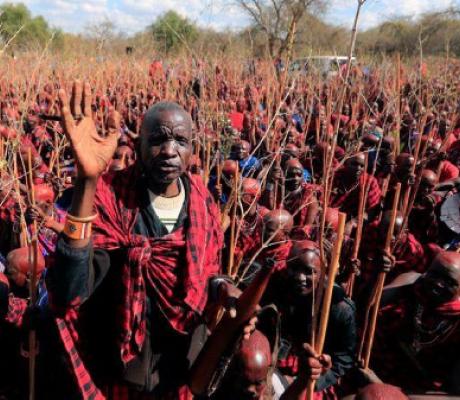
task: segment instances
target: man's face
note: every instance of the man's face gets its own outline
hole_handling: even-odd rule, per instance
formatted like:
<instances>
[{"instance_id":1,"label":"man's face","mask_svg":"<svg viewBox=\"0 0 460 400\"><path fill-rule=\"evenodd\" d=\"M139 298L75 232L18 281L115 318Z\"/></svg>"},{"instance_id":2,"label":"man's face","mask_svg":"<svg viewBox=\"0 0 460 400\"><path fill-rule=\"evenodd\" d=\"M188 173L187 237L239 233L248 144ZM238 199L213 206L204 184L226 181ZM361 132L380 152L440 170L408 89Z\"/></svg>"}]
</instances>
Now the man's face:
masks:
<instances>
[{"instance_id":1,"label":"man's face","mask_svg":"<svg viewBox=\"0 0 460 400\"><path fill-rule=\"evenodd\" d=\"M320 260L317 254L312 250L307 250L296 258L288 262L288 267L287 272L288 276L289 286L297 296L306 296L310 295L318 283L320 274Z\"/></svg>"},{"instance_id":2,"label":"man's face","mask_svg":"<svg viewBox=\"0 0 460 400\"><path fill-rule=\"evenodd\" d=\"M399 177L403 178L408 176L411 173L413 164L414 164L414 158L412 157L409 157L402 159L396 167L396 171Z\"/></svg>"},{"instance_id":3,"label":"man's face","mask_svg":"<svg viewBox=\"0 0 460 400\"><path fill-rule=\"evenodd\" d=\"M270 219L265 221L263 229L263 241L265 242L272 238L270 243L282 242L286 240L287 236L285 229L283 229L283 225L277 220Z\"/></svg>"},{"instance_id":4,"label":"man's face","mask_svg":"<svg viewBox=\"0 0 460 400\"><path fill-rule=\"evenodd\" d=\"M434 181L428 177L423 176L420 182L419 189L419 195L423 197L425 197L432 193L435 187L435 181Z\"/></svg>"},{"instance_id":5,"label":"man's face","mask_svg":"<svg viewBox=\"0 0 460 400\"><path fill-rule=\"evenodd\" d=\"M247 142L243 141L239 143L238 143L233 146L232 147L231 154L232 152L232 158L238 160L242 160L248 157L249 155L249 145Z\"/></svg>"},{"instance_id":6,"label":"man's face","mask_svg":"<svg viewBox=\"0 0 460 400\"><path fill-rule=\"evenodd\" d=\"M437 304L441 304L452 300L460 295L460 287L459 283L460 277L460 270L435 262L433 264L421 278L421 287L423 295L429 303Z\"/></svg>"},{"instance_id":7,"label":"man's face","mask_svg":"<svg viewBox=\"0 0 460 400\"><path fill-rule=\"evenodd\" d=\"M191 153L191 143L192 129L190 120L184 112L166 110L158 113L158 117L149 124L151 126L142 126L140 141L140 159L147 175L154 183L164 184L168 184L173 182L187 170Z\"/></svg>"},{"instance_id":8,"label":"man's face","mask_svg":"<svg viewBox=\"0 0 460 400\"><path fill-rule=\"evenodd\" d=\"M297 148L290 148L288 147L283 150L281 158L281 165L284 166L286 162L290 160L291 159L298 158L299 154Z\"/></svg>"},{"instance_id":9,"label":"man's face","mask_svg":"<svg viewBox=\"0 0 460 400\"><path fill-rule=\"evenodd\" d=\"M267 378L269 366L255 363L245 363L240 361L239 364L234 373L234 379L232 379L234 386L233 393L235 399L242 400L257 400L261 399L265 391L267 384ZM261 353L254 356L262 357Z\"/></svg>"},{"instance_id":10,"label":"man's face","mask_svg":"<svg viewBox=\"0 0 460 400\"><path fill-rule=\"evenodd\" d=\"M364 170L365 164L365 158L364 154L359 154L354 157L348 161L346 165L348 174L354 181L357 181L360 177Z\"/></svg>"},{"instance_id":11,"label":"man's face","mask_svg":"<svg viewBox=\"0 0 460 400\"><path fill-rule=\"evenodd\" d=\"M288 167L287 172L286 170L285 185L287 190L290 191L294 191L298 189L301 185L303 180L303 170L297 167Z\"/></svg>"}]
</instances>

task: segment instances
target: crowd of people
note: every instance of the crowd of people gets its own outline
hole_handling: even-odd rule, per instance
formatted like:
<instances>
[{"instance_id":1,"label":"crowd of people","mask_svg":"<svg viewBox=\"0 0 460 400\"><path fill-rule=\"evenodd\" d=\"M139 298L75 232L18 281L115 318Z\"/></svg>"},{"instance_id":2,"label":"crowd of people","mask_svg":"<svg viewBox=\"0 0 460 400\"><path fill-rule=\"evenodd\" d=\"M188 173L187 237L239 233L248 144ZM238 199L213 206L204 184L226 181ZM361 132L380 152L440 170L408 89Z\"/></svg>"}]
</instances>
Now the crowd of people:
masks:
<instances>
[{"instance_id":1,"label":"crowd of people","mask_svg":"<svg viewBox=\"0 0 460 400\"><path fill-rule=\"evenodd\" d=\"M279 70L269 63L253 62L250 71L230 65L200 61L165 64L157 60L134 80L127 69L73 81L57 69L39 81L0 81L0 400L33 398L66 400L227 399L404 399L427 394L434 398L460 395L460 177L460 64L450 60L427 68L396 63L364 67L358 63L332 77Z\"/></svg>"}]
</instances>

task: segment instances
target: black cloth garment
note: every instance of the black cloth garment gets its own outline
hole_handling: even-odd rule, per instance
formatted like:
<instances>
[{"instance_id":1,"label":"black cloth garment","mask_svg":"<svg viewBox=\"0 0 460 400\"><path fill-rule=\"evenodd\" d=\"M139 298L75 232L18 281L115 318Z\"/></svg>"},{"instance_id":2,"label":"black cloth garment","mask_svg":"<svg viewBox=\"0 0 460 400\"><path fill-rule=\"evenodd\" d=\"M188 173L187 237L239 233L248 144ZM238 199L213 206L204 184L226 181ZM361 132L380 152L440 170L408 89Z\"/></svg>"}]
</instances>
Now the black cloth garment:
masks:
<instances>
[{"instance_id":1,"label":"black cloth garment","mask_svg":"<svg viewBox=\"0 0 460 400\"><path fill-rule=\"evenodd\" d=\"M336 384L341 377L354 366L357 335L354 303L347 297L341 286L335 285L333 295L324 350L324 353L330 355L332 360L332 368L317 381L315 391L321 391ZM310 342L311 326L311 297L295 297L281 284L276 296L272 299L281 313L281 337L285 347L291 346L291 354L299 354L302 344ZM281 351L286 354L286 350Z\"/></svg>"}]
</instances>

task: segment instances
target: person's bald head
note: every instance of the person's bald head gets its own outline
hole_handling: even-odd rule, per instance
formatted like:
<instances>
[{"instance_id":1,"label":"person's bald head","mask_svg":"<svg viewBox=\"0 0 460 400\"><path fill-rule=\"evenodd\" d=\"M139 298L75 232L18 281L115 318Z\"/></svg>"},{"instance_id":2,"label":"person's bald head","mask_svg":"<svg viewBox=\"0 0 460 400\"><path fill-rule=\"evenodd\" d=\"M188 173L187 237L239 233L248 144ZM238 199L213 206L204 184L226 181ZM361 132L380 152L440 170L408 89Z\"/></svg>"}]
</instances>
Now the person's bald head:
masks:
<instances>
[{"instance_id":1,"label":"person's bald head","mask_svg":"<svg viewBox=\"0 0 460 400\"><path fill-rule=\"evenodd\" d=\"M391 220L392 211L388 210L383 213L379 226L379 237L381 240L385 240ZM393 233L393 240L398 236L401 231L404 221L404 217L402 213L398 211L396 214L396 216Z\"/></svg>"},{"instance_id":2,"label":"person's bald head","mask_svg":"<svg viewBox=\"0 0 460 400\"><path fill-rule=\"evenodd\" d=\"M291 214L287 211L283 209L277 209L269 212L265 215L263 219L264 225L263 238L264 242L268 240L273 236L271 242L282 242L288 240L289 235L293 227L293 218Z\"/></svg>"},{"instance_id":3,"label":"person's bald head","mask_svg":"<svg viewBox=\"0 0 460 400\"><path fill-rule=\"evenodd\" d=\"M192 120L190 114L178 104L170 102L159 102L148 109L141 124L138 152L140 161L149 183L155 185L171 184L188 169L192 146Z\"/></svg>"},{"instance_id":4,"label":"person's bald head","mask_svg":"<svg viewBox=\"0 0 460 400\"><path fill-rule=\"evenodd\" d=\"M360 177L364 171L365 165L365 154L361 152L351 157L345 161L345 166L346 176L352 181L357 181Z\"/></svg>"},{"instance_id":5,"label":"person's bald head","mask_svg":"<svg viewBox=\"0 0 460 400\"><path fill-rule=\"evenodd\" d=\"M429 268L421 278L422 296L425 300L435 305L444 303L456 300L460 300L460 253L449 251L441 251L436 255Z\"/></svg>"},{"instance_id":6,"label":"person's bald head","mask_svg":"<svg viewBox=\"0 0 460 400\"><path fill-rule=\"evenodd\" d=\"M411 172L416 159L410 154L408 153L400 153L396 158L396 165L395 172L399 179L406 179Z\"/></svg>"},{"instance_id":7,"label":"person's bald head","mask_svg":"<svg viewBox=\"0 0 460 400\"><path fill-rule=\"evenodd\" d=\"M235 160L241 160L245 159L250 155L251 147L250 143L244 140L240 140L232 145L231 150L231 158Z\"/></svg>"},{"instance_id":8,"label":"person's bald head","mask_svg":"<svg viewBox=\"0 0 460 400\"><path fill-rule=\"evenodd\" d=\"M298 147L294 144L291 143L286 145L282 152L281 164L283 168L284 167L286 162L291 159L295 158L299 158L300 151Z\"/></svg>"},{"instance_id":9,"label":"person's bald head","mask_svg":"<svg viewBox=\"0 0 460 400\"><path fill-rule=\"evenodd\" d=\"M381 146L382 150L387 151L393 151L395 147L395 140L393 136L385 136L382 140Z\"/></svg>"},{"instance_id":10,"label":"person's bald head","mask_svg":"<svg viewBox=\"0 0 460 400\"><path fill-rule=\"evenodd\" d=\"M241 186L241 201L242 207L244 212L249 212L249 215L254 215L257 210L257 202L260 197L261 193L261 186L259 182L255 179L251 178L243 178Z\"/></svg>"},{"instance_id":11,"label":"person's bald head","mask_svg":"<svg viewBox=\"0 0 460 400\"><path fill-rule=\"evenodd\" d=\"M409 398L397 387L388 384L378 383L374 383L368 385L361 389L359 391L354 400L409 400Z\"/></svg>"},{"instance_id":12,"label":"person's bald head","mask_svg":"<svg viewBox=\"0 0 460 400\"><path fill-rule=\"evenodd\" d=\"M285 171L285 187L288 192L293 192L299 189L303 182L303 172L304 174L303 166L300 161L296 158L292 158L286 162L284 167Z\"/></svg>"},{"instance_id":13,"label":"person's bald head","mask_svg":"<svg viewBox=\"0 0 460 400\"><path fill-rule=\"evenodd\" d=\"M255 330L248 339L242 341L233 361L231 371L232 378L231 380L233 398L244 399L261 399L266 389L268 374L272 361L270 344L267 338L262 332Z\"/></svg>"},{"instance_id":14,"label":"person's bald head","mask_svg":"<svg viewBox=\"0 0 460 400\"><path fill-rule=\"evenodd\" d=\"M433 191L435 187L438 182L437 174L431 170L429 169L424 169L421 174L421 179L420 181L418 194L424 196L428 195Z\"/></svg>"}]
</instances>

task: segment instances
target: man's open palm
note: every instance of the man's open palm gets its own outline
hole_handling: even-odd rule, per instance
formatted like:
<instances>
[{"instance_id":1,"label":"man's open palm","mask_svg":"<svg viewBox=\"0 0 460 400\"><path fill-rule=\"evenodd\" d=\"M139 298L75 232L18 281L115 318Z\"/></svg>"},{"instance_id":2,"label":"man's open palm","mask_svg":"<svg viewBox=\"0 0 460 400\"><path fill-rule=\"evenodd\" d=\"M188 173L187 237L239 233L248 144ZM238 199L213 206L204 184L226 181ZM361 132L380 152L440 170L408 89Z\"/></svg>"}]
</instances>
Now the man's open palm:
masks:
<instances>
[{"instance_id":1,"label":"man's open palm","mask_svg":"<svg viewBox=\"0 0 460 400\"><path fill-rule=\"evenodd\" d=\"M77 165L79 178L96 178L104 172L109 164L116 149L119 131L120 121L120 115L114 110L110 108L107 124L107 136L103 137L98 134L95 124L92 118L91 101L91 88L89 84L85 83L83 89L81 82L76 81L73 85L70 103L66 93L62 88L59 92L59 98L61 102L61 106L62 124L66 135L72 147Z\"/></svg>"}]
</instances>

